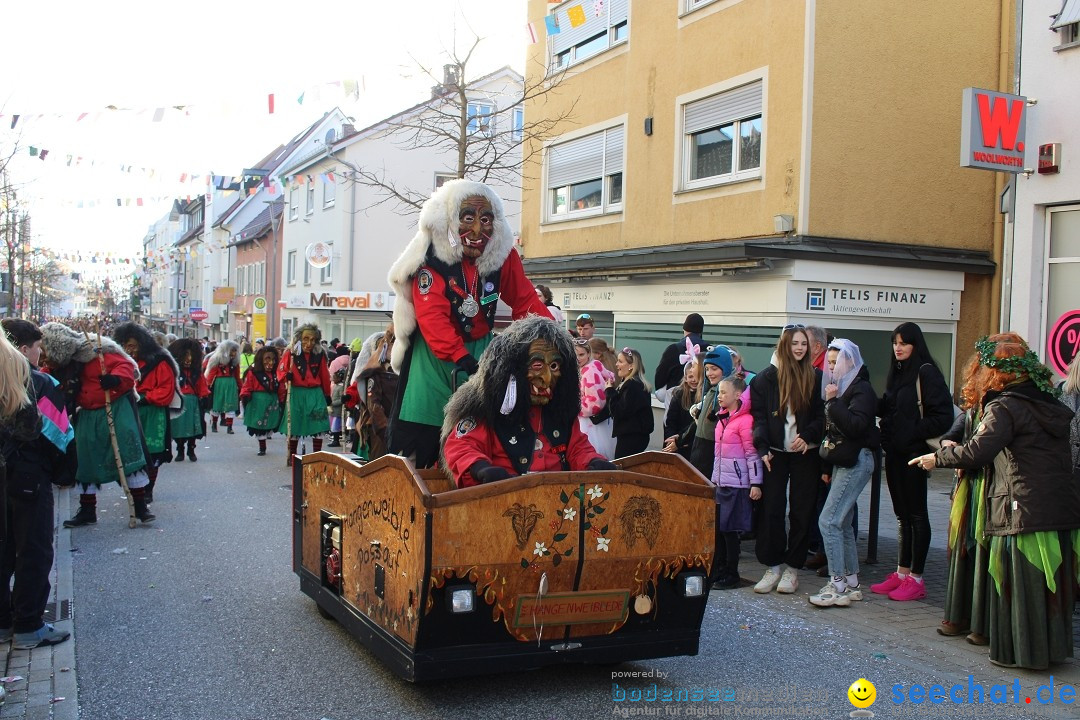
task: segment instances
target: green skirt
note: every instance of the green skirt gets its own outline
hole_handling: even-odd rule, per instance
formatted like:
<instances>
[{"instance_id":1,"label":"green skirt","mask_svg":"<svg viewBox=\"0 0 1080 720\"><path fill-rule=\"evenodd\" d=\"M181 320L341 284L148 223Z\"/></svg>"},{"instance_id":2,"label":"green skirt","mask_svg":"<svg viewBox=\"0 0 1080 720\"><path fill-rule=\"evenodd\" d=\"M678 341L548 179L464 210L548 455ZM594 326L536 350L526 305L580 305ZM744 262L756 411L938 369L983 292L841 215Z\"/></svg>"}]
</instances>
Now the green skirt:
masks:
<instances>
[{"instance_id":1,"label":"green skirt","mask_svg":"<svg viewBox=\"0 0 1080 720\"><path fill-rule=\"evenodd\" d=\"M954 492L948 531L948 568L945 601L943 612L944 620L975 633L986 636L989 573L989 553L988 540L984 537L976 538L976 529L984 523L983 474L982 470L969 472L957 482Z\"/></svg>"},{"instance_id":2,"label":"green skirt","mask_svg":"<svg viewBox=\"0 0 1080 720\"><path fill-rule=\"evenodd\" d=\"M325 398L320 387L313 387L309 388L293 386L291 390L291 399L286 402L290 405L291 419L291 428L289 424L289 419L284 413L277 431L295 437L313 436L329 432L329 417Z\"/></svg>"},{"instance_id":3,"label":"green skirt","mask_svg":"<svg viewBox=\"0 0 1080 720\"><path fill-rule=\"evenodd\" d=\"M77 482L83 485L99 485L120 481L105 408L95 409L81 409L76 416L75 437L78 463ZM142 439L134 410L128 398L122 397L111 402L117 442L125 476L145 468L146 463Z\"/></svg>"},{"instance_id":4,"label":"green skirt","mask_svg":"<svg viewBox=\"0 0 1080 720\"><path fill-rule=\"evenodd\" d=\"M199 401L195 395L182 394L182 410L179 415L170 419L171 436L175 440L203 437L204 433L202 418L202 413L199 408Z\"/></svg>"},{"instance_id":5,"label":"green skirt","mask_svg":"<svg viewBox=\"0 0 1080 720\"><path fill-rule=\"evenodd\" d=\"M165 407L146 404L138 405L139 417L148 451L152 454L163 453L169 449L168 444L168 413Z\"/></svg>"},{"instance_id":6,"label":"green skirt","mask_svg":"<svg viewBox=\"0 0 1080 720\"><path fill-rule=\"evenodd\" d=\"M214 383L213 387L212 402L212 412L218 414L238 411L240 407L239 398L239 392L235 381L232 378L220 377Z\"/></svg>"},{"instance_id":7,"label":"green skirt","mask_svg":"<svg viewBox=\"0 0 1080 720\"><path fill-rule=\"evenodd\" d=\"M1077 531L1046 532L1060 554L1061 562L1051 575L1055 590L1049 590L1047 576L1020 551L1018 535L991 538L992 562L997 565L1000 588L994 581L988 582L989 606L988 629L990 659L1001 664L1045 671L1051 663L1059 663L1073 656L1073 607L1076 558L1073 547L1073 536Z\"/></svg>"},{"instance_id":8,"label":"green skirt","mask_svg":"<svg viewBox=\"0 0 1080 720\"><path fill-rule=\"evenodd\" d=\"M276 393L261 391L255 391L246 404L243 418L245 425L251 434L262 434L277 431L282 419L283 413L282 405L279 401Z\"/></svg>"},{"instance_id":9,"label":"green skirt","mask_svg":"<svg viewBox=\"0 0 1080 720\"><path fill-rule=\"evenodd\" d=\"M401 408L398 416L401 420L440 427L443 423L445 406L456 387L466 380L464 373L460 373L454 363L442 361L435 357L420 333L414 333L407 381ZM493 338L490 333L483 338L465 343L466 350L478 360Z\"/></svg>"}]
</instances>

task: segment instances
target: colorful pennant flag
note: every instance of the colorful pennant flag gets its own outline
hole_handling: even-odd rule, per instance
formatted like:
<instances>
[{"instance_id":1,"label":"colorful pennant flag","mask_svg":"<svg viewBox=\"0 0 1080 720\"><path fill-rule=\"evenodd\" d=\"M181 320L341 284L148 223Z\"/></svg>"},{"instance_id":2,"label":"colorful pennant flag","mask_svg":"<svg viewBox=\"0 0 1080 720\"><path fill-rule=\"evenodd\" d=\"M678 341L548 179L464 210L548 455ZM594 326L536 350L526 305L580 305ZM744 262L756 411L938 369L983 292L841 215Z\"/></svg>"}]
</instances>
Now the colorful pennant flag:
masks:
<instances>
[{"instance_id":1,"label":"colorful pennant flag","mask_svg":"<svg viewBox=\"0 0 1080 720\"><path fill-rule=\"evenodd\" d=\"M585 12L581 5L575 5L566 11L572 27L575 28L579 27L587 22L587 20Z\"/></svg>"},{"instance_id":2,"label":"colorful pennant flag","mask_svg":"<svg viewBox=\"0 0 1080 720\"><path fill-rule=\"evenodd\" d=\"M556 15L545 16L545 23L547 32L549 36L558 34L561 32Z\"/></svg>"},{"instance_id":3,"label":"colorful pennant flag","mask_svg":"<svg viewBox=\"0 0 1080 720\"><path fill-rule=\"evenodd\" d=\"M526 27L530 45L535 45L538 41L535 23L529 22Z\"/></svg>"},{"instance_id":4,"label":"colorful pennant flag","mask_svg":"<svg viewBox=\"0 0 1080 720\"><path fill-rule=\"evenodd\" d=\"M268 102L269 114L273 114L275 110L275 98L273 93L268 94Z\"/></svg>"}]
</instances>

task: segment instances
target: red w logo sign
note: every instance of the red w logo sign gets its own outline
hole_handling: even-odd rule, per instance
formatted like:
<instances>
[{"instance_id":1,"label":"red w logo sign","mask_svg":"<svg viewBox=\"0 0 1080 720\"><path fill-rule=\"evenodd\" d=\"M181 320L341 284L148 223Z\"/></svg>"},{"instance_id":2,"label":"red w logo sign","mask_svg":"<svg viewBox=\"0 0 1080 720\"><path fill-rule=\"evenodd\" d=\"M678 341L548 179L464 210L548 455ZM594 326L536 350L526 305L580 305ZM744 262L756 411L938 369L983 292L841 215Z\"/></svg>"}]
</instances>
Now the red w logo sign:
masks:
<instances>
[{"instance_id":1,"label":"red w logo sign","mask_svg":"<svg viewBox=\"0 0 1080 720\"><path fill-rule=\"evenodd\" d=\"M961 149L961 166L1009 172L1025 172L1025 142L1027 101L1024 97L975 88L966 88L963 92Z\"/></svg>"},{"instance_id":2,"label":"red w logo sign","mask_svg":"<svg viewBox=\"0 0 1080 720\"><path fill-rule=\"evenodd\" d=\"M992 98L987 94L977 93L977 98L984 147L999 147L1000 137L1000 147L1006 150L1016 150L1021 152L1025 149L1023 142L1017 143L1017 135L1025 108L1025 102L1020 99L1008 100L1000 94Z\"/></svg>"}]
</instances>

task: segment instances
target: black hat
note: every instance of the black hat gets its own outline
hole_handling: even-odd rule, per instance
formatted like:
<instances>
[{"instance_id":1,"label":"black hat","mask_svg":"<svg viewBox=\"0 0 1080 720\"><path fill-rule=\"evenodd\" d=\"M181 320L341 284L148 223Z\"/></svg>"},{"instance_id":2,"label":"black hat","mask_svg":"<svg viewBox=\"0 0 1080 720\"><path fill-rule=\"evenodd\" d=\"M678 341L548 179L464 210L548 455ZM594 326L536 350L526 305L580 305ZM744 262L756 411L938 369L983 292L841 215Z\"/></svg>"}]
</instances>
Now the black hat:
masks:
<instances>
[{"instance_id":1,"label":"black hat","mask_svg":"<svg viewBox=\"0 0 1080 720\"><path fill-rule=\"evenodd\" d=\"M701 334L704 329L704 319L700 314L692 313L685 318L683 325L683 330L693 334Z\"/></svg>"}]
</instances>

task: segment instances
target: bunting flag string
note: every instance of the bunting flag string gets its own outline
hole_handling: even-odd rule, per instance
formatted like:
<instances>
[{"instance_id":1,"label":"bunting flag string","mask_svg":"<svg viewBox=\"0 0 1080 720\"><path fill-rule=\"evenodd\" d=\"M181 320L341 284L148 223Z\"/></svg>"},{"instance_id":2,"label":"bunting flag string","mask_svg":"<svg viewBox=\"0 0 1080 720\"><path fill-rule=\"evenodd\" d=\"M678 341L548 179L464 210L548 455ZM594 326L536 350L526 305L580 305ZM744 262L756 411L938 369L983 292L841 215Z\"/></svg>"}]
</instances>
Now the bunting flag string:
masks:
<instances>
[{"instance_id":1,"label":"bunting flag string","mask_svg":"<svg viewBox=\"0 0 1080 720\"><path fill-rule=\"evenodd\" d=\"M198 112L213 112L216 106L212 104L178 104L156 107L120 107L110 104L100 110L56 113L29 112L21 107L17 113L0 113L0 118L10 118L9 123L10 129L23 128L45 118L71 121L75 123L87 122L94 123L114 117L125 116L148 116L153 123L161 123L167 118L183 118ZM366 83L362 75L360 79L337 80L309 86L299 93L286 93L286 95L296 97L298 104L303 105L306 96L311 96L321 100L324 90L329 96L331 89L335 91L332 95L339 99L358 100L362 90L366 90ZM275 114L275 97L282 93L272 91L268 96L268 114ZM220 107L227 107L223 102ZM233 106L231 100L228 107Z\"/></svg>"}]
</instances>

